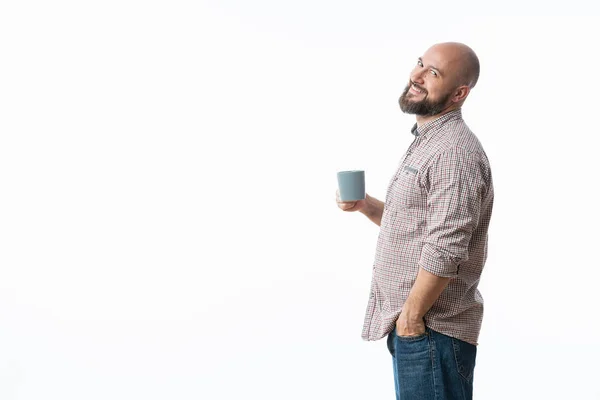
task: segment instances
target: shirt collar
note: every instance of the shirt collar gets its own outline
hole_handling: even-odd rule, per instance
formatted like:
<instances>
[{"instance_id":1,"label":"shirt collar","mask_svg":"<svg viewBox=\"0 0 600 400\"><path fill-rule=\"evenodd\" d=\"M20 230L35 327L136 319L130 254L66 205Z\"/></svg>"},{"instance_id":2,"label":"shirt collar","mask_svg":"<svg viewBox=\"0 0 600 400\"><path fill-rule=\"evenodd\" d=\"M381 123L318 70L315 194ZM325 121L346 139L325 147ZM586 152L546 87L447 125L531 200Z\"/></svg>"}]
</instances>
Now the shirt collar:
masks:
<instances>
[{"instance_id":1,"label":"shirt collar","mask_svg":"<svg viewBox=\"0 0 600 400\"><path fill-rule=\"evenodd\" d=\"M462 119L462 114L461 109L457 109L444 114L436 119L425 124L419 127L418 128L416 122L411 129L411 133L416 137L420 136L424 136L431 132L436 132L447 122L458 119Z\"/></svg>"}]
</instances>

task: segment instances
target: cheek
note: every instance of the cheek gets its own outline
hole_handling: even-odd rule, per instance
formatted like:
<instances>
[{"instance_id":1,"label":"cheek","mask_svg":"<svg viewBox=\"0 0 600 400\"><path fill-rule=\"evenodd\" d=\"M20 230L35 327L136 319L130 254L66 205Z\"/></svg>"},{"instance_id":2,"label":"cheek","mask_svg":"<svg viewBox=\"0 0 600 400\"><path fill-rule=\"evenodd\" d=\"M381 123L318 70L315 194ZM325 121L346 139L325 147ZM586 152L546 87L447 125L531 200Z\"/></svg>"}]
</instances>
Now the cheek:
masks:
<instances>
[{"instance_id":1,"label":"cheek","mask_svg":"<svg viewBox=\"0 0 600 400\"><path fill-rule=\"evenodd\" d=\"M427 81L425 87L428 93L428 98L433 100L437 100L443 97L444 92L443 88L438 85L435 82Z\"/></svg>"}]
</instances>

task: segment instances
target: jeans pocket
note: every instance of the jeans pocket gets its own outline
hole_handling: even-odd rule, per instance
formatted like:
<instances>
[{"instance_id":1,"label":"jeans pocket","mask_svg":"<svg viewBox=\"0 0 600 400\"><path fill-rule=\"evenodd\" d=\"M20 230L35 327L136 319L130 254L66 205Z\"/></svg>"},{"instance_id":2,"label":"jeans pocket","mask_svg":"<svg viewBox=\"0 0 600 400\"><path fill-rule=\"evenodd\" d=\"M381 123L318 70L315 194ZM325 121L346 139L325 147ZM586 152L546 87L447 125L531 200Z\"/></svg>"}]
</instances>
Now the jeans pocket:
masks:
<instances>
[{"instance_id":1,"label":"jeans pocket","mask_svg":"<svg viewBox=\"0 0 600 400\"><path fill-rule=\"evenodd\" d=\"M408 342L412 342L419 341L424 339L428 337L428 333L427 331L420 335L414 336L398 336L396 332L394 330L394 334L399 341Z\"/></svg>"},{"instance_id":2,"label":"jeans pocket","mask_svg":"<svg viewBox=\"0 0 600 400\"><path fill-rule=\"evenodd\" d=\"M472 383L475 364L477 350L476 346L466 342L453 338L452 339L453 347L457 370L458 372L467 382Z\"/></svg>"},{"instance_id":3,"label":"jeans pocket","mask_svg":"<svg viewBox=\"0 0 600 400\"><path fill-rule=\"evenodd\" d=\"M418 360L431 362L431 350L430 335L428 331L421 335L415 336L398 336L394 330L394 351L396 359L403 362L417 362Z\"/></svg>"}]
</instances>

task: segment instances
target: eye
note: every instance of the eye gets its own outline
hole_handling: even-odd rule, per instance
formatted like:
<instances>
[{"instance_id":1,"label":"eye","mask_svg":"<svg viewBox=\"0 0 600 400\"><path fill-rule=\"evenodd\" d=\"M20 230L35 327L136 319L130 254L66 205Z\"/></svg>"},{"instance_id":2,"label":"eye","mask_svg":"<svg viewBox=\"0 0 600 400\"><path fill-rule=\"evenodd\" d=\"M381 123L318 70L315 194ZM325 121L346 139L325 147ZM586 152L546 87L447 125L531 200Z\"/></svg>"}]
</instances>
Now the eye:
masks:
<instances>
[{"instance_id":1,"label":"eye","mask_svg":"<svg viewBox=\"0 0 600 400\"><path fill-rule=\"evenodd\" d=\"M417 64L421 67L423 67L423 64L421 60L419 59L417 62Z\"/></svg>"},{"instance_id":2,"label":"eye","mask_svg":"<svg viewBox=\"0 0 600 400\"><path fill-rule=\"evenodd\" d=\"M438 75L438 73L434 70L432 70L430 71L432 75L437 77Z\"/></svg>"}]
</instances>

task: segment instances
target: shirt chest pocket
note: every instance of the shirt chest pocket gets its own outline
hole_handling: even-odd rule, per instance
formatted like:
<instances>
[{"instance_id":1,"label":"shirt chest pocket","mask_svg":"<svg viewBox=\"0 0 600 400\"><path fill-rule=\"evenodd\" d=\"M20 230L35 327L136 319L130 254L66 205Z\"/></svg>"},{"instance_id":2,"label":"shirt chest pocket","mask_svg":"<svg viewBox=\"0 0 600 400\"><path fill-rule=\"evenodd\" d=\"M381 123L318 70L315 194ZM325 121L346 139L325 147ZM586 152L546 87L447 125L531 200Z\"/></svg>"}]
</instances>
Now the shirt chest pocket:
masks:
<instances>
[{"instance_id":1,"label":"shirt chest pocket","mask_svg":"<svg viewBox=\"0 0 600 400\"><path fill-rule=\"evenodd\" d=\"M401 209L412 210L418 209L423 206L424 197L418 180L419 174L418 169L408 166L404 166L394 178L392 185L392 194L391 198L393 207L394 206Z\"/></svg>"}]
</instances>

